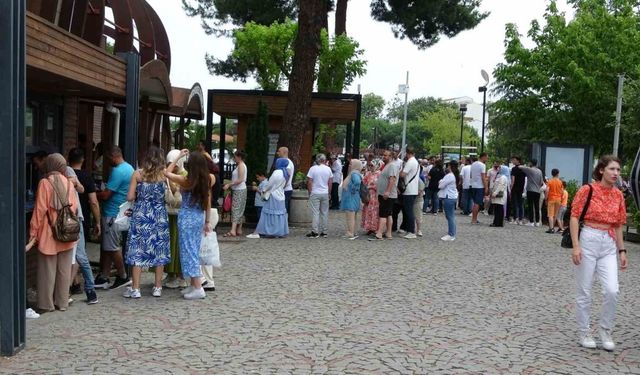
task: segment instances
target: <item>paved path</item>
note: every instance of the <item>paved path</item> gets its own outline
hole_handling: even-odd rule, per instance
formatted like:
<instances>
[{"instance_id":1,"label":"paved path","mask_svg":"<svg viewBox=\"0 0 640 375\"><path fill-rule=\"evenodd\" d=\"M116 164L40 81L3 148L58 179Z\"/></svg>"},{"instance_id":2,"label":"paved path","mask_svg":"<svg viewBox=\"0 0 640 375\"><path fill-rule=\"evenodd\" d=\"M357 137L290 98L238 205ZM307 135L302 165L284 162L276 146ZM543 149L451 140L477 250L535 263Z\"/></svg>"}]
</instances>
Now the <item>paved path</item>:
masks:
<instances>
[{"instance_id":1,"label":"paved path","mask_svg":"<svg viewBox=\"0 0 640 375\"><path fill-rule=\"evenodd\" d=\"M620 276L621 293L615 338L619 346L614 353L583 349L577 346L574 320L572 268L569 253L558 246L560 236L545 234L542 228L511 226L501 229L469 225L469 218L459 216L459 237L453 244L438 241L445 232L445 217L426 216L424 239L370 242L363 238L352 241L339 238L343 215L331 213L330 239L305 239L303 229L295 230L289 238L280 240L246 240L221 243L224 267L216 278L217 291L210 293L204 301L183 301L176 290L165 290L162 299L150 297L151 277L147 277L141 300L124 300L117 291L100 292L100 304L89 307L78 301L66 313L54 312L28 323L28 347L15 357L0 359L0 372L22 374L126 374L137 373L174 374L348 374L455 374L630 373L640 374L640 293L640 246L629 244L631 268ZM597 289L595 307L599 309L601 297Z\"/></svg>"}]
</instances>

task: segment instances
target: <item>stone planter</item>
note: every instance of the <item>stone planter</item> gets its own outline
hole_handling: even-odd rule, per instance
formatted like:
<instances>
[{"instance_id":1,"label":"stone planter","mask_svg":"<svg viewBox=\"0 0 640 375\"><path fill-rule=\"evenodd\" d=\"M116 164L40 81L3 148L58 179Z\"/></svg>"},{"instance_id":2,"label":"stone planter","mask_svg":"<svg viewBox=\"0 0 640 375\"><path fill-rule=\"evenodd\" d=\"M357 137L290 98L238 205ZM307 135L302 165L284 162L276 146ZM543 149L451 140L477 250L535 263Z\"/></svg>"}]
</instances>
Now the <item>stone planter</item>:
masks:
<instances>
[{"instance_id":1,"label":"stone planter","mask_svg":"<svg viewBox=\"0 0 640 375\"><path fill-rule=\"evenodd\" d=\"M290 204L289 223L298 225L303 224L311 224L311 218L310 211L308 205L309 195L307 190L300 190L294 189L292 195Z\"/></svg>"}]
</instances>

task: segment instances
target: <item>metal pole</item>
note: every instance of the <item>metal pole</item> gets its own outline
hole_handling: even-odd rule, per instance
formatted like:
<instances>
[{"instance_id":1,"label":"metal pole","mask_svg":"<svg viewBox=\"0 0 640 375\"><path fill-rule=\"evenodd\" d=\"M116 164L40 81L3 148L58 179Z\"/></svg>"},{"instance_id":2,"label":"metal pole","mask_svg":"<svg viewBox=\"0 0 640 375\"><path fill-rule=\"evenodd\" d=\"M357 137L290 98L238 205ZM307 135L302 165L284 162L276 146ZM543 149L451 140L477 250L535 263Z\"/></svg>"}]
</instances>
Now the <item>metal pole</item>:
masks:
<instances>
[{"instance_id":1,"label":"metal pole","mask_svg":"<svg viewBox=\"0 0 640 375\"><path fill-rule=\"evenodd\" d=\"M409 75L409 71L407 71L406 78L405 95L404 112L403 129L402 136L401 153L401 157L404 157L406 146L406 133L407 119L408 99L408 95Z\"/></svg>"},{"instance_id":2,"label":"metal pole","mask_svg":"<svg viewBox=\"0 0 640 375\"><path fill-rule=\"evenodd\" d=\"M463 133L464 117L464 113L461 109L461 122L460 141L459 158L458 160L460 161L462 157L462 153L463 137Z\"/></svg>"},{"instance_id":3,"label":"metal pole","mask_svg":"<svg viewBox=\"0 0 640 375\"><path fill-rule=\"evenodd\" d=\"M483 107L482 120L481 143L480 152L481 154L484 150L485 132L485 126L486 106L486 94L487 88L488 87L484 86L482 87L483 91Z\"/></svg>"},{"instance_id":4,"label":"metal pole","mask_svg":"<svg viewBox=\"0 0 640 375\"><path fill-rule=\"evenodd\" d=\"M622 103L622 99L624 80L624 73L619 75L618 76L618 90L617 97L616 116L616 120L614 133L613 154L614 156L618 156L619 137L620 129L621 117Z\"/></svg>"}]
</instances>

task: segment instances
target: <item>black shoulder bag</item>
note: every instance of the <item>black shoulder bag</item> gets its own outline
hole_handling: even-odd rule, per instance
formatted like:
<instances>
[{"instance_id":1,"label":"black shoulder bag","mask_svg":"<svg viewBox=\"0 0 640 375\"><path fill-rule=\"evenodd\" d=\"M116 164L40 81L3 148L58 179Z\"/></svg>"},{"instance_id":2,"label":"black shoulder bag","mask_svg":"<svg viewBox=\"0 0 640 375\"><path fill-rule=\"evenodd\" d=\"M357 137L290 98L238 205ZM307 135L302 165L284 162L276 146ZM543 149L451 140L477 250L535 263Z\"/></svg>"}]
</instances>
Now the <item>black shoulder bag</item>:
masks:
<instances>
[{"instance_id":1,"label":"black shoulder bag","mask_svg":"<svg viewBox=\"0 0 640 375\"><path fill-rule=\"evenodd\" d=\"M402 194L405 192L406 188L406 186L410 184L415 178L419 173L420 171L420 169L418 165L418 169L415 175L406 183L404 182L404 178L398 176L398 179L397 188L400 194Z\"/></svg>"},{"instance_id":2,"label":"black shoulder bag","mask_svg":"<svg viewBox=\"0 0 640 375\"><path fill-rule=\"evenodd\" d=\"M580 216L579 221L579 225L578 236L579 238L581 230L584 225L584 219L587 211L589 207L593 192L593 188L591 184L589 184L589 191L588 196ZM571 249L573 248L573 246L570 229L570 225L563 231L561 243L561 247Z\"/></svg>"}]
</instances>

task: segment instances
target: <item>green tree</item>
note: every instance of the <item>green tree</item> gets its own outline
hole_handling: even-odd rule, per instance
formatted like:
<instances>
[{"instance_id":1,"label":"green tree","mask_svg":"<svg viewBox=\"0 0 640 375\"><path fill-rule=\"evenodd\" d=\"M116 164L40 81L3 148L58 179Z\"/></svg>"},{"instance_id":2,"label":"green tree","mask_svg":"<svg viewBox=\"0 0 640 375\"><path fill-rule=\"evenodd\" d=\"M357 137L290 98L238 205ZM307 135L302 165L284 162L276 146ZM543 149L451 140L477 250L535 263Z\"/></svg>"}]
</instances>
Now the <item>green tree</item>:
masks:
<instances>
[{"instance_id":1,"label":"green tree","mask_svg":"<svg viewBox=\"0 0 640 375\"><path fill-rule=\"evenodd\" d=\"M455 109L457 105L450 103L444 103L440 98L428 97L421 97L407 101L407 121L417 121L425 113L430 113L435 111L442 106L448 106ZM404 101L396 96L393 101L389 103L389 107L387 111L387 117L393 121L402 121L404 117Z\"/></svg>"},{"instance_id":2,"label":"green tree","mask_svg":"<svg viewBox=\"0 0 640 375\"><path fill-rule=\"evenodd\" d=\"M322 30L321 38L322 44L319 55L318 86L318 91L323 92L327 92L340 93L353 82L355 78L366 74L366 61L361 59L364 50L358 48L359 44L354 40L343 34L330 38L326 30Z\"/></svg>"},{"instance_id":3,"label":"green tree","mask_svg":"<svg viewBox=\"0 0 640 375\"><path fill-rule=\"evenodd\" d=\"M382 114L385 106L385 101L383 97L372 93L368 93L362 96L362 117L366 119L375 119L382 118Z\"/></svg>"},{"instance_id":4,"label":"green tree","mask_svg":"<svg viewBox=\"0 0 640 375\"><path fill-rule=\"evenodd\" d=\"M489 123L490 133L489 145L526 156L530 144L538 141L551 142L592 144L597 155L612 151L613 128L616 98L617 75L624 72L632 82L639 79L640 53L636 46L640 44L640 17L637 12L638 1L632 0L575 0L570 2L576 10L575 18L568 22L563 13L558 11L556 1L550 1L544 17L544 27L537 21L532 21L528 36L534 44L530 49L524 46L517 28L513 25L507 25L505 43L505 62L498 65L494 72L496 80L495 92L502 96L492 107L493 114ZM621 138L625 151L635 152L638 137L630 138L626 129ZM624 123L623 129L635 128L636 124Z\"/></svg>"},{"instance_id":5,"label":"green tree","mask_svg":"<svg viewBox=\"0 0 640 375\"><path fill-rule=\"evenodd\" d=\"M447 105L442 105L432 112L424 113L421 117L419 121L423 129L433 135L423 141L423 147L426 153L431 154L440 154L442 144L449 145L459 145L460 141L460 111ZM463 131L463 145L468 145L473 142L479 145L480 139L476 130L468 124L464 124Z\"/></svg>"}]
</instances>

